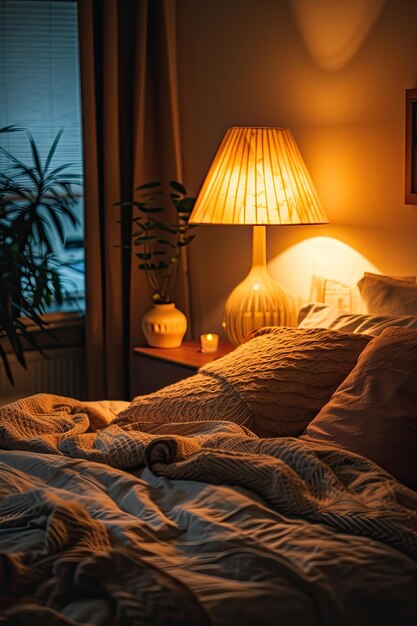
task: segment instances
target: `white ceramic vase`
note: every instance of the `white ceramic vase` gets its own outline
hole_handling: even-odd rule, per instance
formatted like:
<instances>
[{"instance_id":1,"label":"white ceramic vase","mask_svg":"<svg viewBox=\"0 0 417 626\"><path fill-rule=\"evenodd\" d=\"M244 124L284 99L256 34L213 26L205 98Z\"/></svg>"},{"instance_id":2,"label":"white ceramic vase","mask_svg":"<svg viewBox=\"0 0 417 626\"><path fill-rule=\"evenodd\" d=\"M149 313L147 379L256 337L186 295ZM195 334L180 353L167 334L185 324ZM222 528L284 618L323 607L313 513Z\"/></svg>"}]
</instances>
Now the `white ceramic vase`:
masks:
<instances>
[{"instance_id":1,"label":"white ceramic vase","mask_svg":"<svg viewBox=\"0 0 417 626\"><path fill-rule=\"evenodd\" d=\"M180 310L176 308L174 303L166 304L154 304L153 308L146 313L142 319L142 330L149 346L163 348L173 348L181 346L182 340L187 329L187 318Z\"/></svg>"}]
</instances>

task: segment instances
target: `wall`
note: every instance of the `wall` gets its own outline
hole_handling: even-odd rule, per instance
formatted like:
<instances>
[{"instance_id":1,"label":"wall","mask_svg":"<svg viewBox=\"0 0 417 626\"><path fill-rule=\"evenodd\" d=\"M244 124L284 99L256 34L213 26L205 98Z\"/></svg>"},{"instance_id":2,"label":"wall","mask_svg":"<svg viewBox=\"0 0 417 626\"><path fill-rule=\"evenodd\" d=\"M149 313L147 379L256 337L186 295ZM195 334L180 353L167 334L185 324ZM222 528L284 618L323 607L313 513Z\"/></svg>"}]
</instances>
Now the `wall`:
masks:
<instances>
[{"instance_id":1,"label":"wall","mask_svg":"<svg viewBox=\"0 0 417 626\"><path fill-rule=\"evenodd\" d=\"M413 0L240 0L177 0L180 101L184 158L184 180L190 192L197 193L219 143L227 128L233 125L289 126L294 133L330 220L327 226L293 227L269 227L268 232L268 254L270 274L295 296L307 299L311 274L318 273L353 285L364 270L409 274L417 272L417 207L404 205L404 89L417 86L417 3ZM245 275L250 268L251 245L251 227L204 226L198 229L196 239L190 247L190 257L194 334L209 330L221 332L222 307L229 292Z\"/></svg>"}]
</instances>

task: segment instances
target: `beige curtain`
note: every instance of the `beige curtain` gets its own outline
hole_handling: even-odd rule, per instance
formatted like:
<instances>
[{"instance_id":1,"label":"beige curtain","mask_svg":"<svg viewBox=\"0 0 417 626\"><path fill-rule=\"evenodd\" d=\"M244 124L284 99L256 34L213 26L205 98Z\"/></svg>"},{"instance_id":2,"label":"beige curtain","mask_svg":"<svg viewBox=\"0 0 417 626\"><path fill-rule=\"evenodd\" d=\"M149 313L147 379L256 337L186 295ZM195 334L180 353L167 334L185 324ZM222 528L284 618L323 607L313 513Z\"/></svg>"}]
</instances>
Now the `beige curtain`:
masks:
<instances>
[{"instance_id":1,"label":"beige curtain","mask_svg":"<svg viewBox=\"0 0 417 626\"><path fill-rule=\"evenodd\" d=\"M113 205L120 200L132 200L135 185L154 180L182 179L176 68L175 0L79 0L80 59L85 175L86 320L86 343L89 399L129 397L129 374L133 346L143 344L140 328L141 315L152 305L143 273L138 270L132 254L122 246L130 244L130 223L119 224L120 208ZM189 313L186 277L178 302ZM131 212L129 206L124 215L127 219Z\"/></svg>"}]
</instances>

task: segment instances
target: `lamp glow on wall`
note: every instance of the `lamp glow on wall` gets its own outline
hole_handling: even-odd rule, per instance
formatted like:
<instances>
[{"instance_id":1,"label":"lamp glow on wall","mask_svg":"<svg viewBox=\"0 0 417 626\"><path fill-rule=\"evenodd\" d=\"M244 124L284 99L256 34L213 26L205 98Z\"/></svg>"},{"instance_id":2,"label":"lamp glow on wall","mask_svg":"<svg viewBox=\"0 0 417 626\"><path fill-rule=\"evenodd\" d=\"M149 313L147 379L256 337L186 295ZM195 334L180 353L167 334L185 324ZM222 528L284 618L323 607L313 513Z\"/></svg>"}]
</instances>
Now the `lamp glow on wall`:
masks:
<instances>
[{"instance_id":1,"label":"lamp glow on wall","mask_svg":"<svg viewBox=\"0 0 417 626\"><path fill-rule=\"evenodd\" d=\"M292 305L286 293L269 275L266 263L266 225L322 224L328 221L296 143L290 130L278 128L234 127L229 129L224 137L202 186L190 218L190 223L215 224L253 225L252 267L247 277L232 291L225 304L225 325L229 339L235 344L240 344L250 331L265 325L287 325L291 323Z\"/></svg>"}]
</instances>

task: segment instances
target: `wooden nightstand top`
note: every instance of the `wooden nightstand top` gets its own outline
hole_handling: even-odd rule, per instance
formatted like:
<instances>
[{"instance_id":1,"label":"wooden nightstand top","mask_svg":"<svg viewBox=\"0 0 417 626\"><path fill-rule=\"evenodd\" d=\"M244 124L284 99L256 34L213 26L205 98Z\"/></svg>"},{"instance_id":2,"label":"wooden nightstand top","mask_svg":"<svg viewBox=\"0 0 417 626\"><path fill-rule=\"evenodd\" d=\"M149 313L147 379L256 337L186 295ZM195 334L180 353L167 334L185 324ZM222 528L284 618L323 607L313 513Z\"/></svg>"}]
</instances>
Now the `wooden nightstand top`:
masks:
<instances>
[{"instance_id":1,"label":"wooden nightstand top","mask_svg":"<svg viewBox=\"0 0 417 626\"><path fill-rule=\"evenodd\" d=\"M198 342L185 341L179 348L174 348L134 347L135 353L144 356L161 361L173 363L193 370L197 370L204 365L211 362L216 359L226 355L234 349L233 345L227 342L220 342L218 351L215 353L202 353Z\"/></svg>"}]
</instances>

